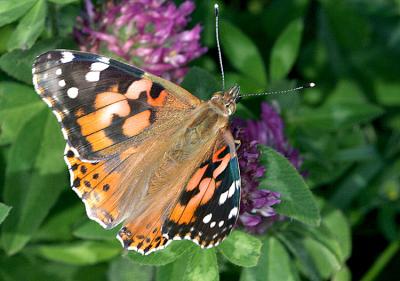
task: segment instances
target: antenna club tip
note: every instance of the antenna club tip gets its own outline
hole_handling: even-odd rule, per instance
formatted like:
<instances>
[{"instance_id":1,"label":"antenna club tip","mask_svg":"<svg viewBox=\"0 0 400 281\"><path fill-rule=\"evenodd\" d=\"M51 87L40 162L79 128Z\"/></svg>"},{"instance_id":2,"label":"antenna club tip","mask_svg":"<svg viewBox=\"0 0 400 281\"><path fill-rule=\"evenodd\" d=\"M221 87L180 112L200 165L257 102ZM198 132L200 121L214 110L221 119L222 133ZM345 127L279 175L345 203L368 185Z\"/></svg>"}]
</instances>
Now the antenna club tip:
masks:
<instances>
[{"instance_id":1,"label":"antenna club tip","mask_svg":"<svg viewBox=\"0 0 400 281\"><path fill-rule=\"evenodd\" d=\"M313 82L311 82L307 84L306 87L307 88L313 88L317 85Z\"/></svg>"},{"instance_id":2,"label":"antenna club tip","mask_svg":"<svg viewBox=\"0 0 400 281\"><path fill-rule=\"evenodd\" d=\"M214 4L215 16L218 17L219 11L219 5L216 3Z\"/></svg>"}]
</instances>

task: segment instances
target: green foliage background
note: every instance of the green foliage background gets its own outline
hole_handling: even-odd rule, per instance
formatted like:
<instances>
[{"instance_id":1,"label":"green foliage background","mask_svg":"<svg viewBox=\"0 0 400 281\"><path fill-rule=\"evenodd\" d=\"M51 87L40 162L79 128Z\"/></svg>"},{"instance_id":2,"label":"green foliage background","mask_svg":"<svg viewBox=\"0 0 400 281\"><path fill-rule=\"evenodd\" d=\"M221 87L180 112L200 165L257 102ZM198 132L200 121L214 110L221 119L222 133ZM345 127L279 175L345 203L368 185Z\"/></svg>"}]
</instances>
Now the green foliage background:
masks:
<instances>
[{"instance_id":1,"label":"green foliage background","mask_svg":"<svg viewBox=\"0 0 400 281\"><path fill-rule=\"evenodd\" d=\"M278 105L286 122L286 131L292 144L299 149L304 157L304 168L309 174L305 182L285 158L268 148L263 147L263 161L268 171L260 187L282 192L282 202L277 211L290 219L275 224L266 236L254 236L238 230L216 249L202 250L189 241L177 241L165 250L144 257L138 254L124 252L115 238L116 231L106 231L86 217L83 205L68 187L68 173L62 158L64 142L54 116L34 92L31 80L31 64L36 55L53 48L77 48L70 34L83 3L77 0L0 0L0 203L0 280L107 280L114 281L137 280L279 280L332 280L336 281L359 280L397 280L400 273L398 266L399 255L400 95L400 0L281 0L219 1L221 9L221 38L228 84L238 83L244 93L257 92L267 89L285 89L306 81L316 82L318 87L297 94L264 97L245 100L238 107L238 116L245 118L258 118L260 101L268 100ZM213 2L198 0L192 23L200 22L204 27L203 42L211 50L193 64L183 83L186 88L202 98L208 98L212 92L220 88L215 42Z\"/></svg>"}]
</instances>

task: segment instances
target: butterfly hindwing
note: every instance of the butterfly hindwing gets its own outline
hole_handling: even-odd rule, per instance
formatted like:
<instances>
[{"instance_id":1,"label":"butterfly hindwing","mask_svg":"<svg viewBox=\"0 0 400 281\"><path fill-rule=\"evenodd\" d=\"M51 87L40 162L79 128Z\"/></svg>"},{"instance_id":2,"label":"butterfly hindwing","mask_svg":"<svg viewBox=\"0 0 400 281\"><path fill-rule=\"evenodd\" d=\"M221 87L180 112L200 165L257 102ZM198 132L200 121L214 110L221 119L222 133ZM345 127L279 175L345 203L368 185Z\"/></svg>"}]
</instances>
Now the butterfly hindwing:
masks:
<instances>
[{"instance_id":1,"label":"butterfly hindwing","mask_svg":"<svg viewBox=\"0 0 400 281\"><path fill-rule=\"evenodd\" d=\"M175 207L166 223L165 231L170 239L188 239L193 241L203 247L212 247L217 245L228 235L235 224L239 213L240 191L240 176L238 162L234 146L223 143L215 147L211 158L204 162L193 175L187 186L181 193L178 204Z\"/></svg>"},{"instance_id":2,"label":"butterfly hindwing","mask_svg":"<svg viewBox=\"0 0 400 281\"><path fill-rule=\"evenodd\" d=\"M114 60L93 54L66 50L57 50L44 53L36 59L33 69L33 79L36 90L42 98L52 109L61 125L64 136L71 147L76 150L76 154L82 159L94 161L109 157L126 149L126 144L129 140L130 147L141 143L149 137L149 131L161 132L171 127L172 120L169 116L178 110L190 110L199 100L195 98L190 98L186 91L165 80L146 73L142 70Z\"/></svg>"},{"instance_id":3,"label":"butterfly hindwing","mask_svg":"<svg viewBox=\"0 0 400 281\"><path fill-rule=\"evenodd\" d=\"M163 248L174 240L186 239L191 240L203 247L210 247L218 245L229 233L235 224L239 212L240 186L240 178L237 158L234 145L221 137L217 141L213 147L208 159L204 160L198 167L194 169L191 176L187 182L181 189L178 200L171 206L157 205L150 206L143 215L131 222L127 222L119 233L118 238L125 248L132 249L147 254ZM166 208L170 211L166 216L162 216ZM227 130L225 134L230 134Z\"/></svg>"}]
</instances>

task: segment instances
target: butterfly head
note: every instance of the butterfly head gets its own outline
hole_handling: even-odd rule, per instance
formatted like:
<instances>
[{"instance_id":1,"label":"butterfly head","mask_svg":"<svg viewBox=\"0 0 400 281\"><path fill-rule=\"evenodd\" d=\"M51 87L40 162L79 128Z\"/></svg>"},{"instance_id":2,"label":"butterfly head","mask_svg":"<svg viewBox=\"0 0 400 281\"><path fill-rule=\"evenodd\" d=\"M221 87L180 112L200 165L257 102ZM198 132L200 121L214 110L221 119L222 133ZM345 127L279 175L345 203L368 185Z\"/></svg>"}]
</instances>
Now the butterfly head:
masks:
<instances>
[{"instance_id":1,"label":"butterfly head","mask_svg":"<svg viewBox=\"0 0 400 281\"><path fill-rule=\"evenodd\" d=\"M240 88L238 85L234 85L234 86L225 91L222 91L215 93L211 99L211 101L220 107L223 108L223 112L227 115L231 115L235 112L236 108L236 104L239 100L240 96Z\"/></svg>"}]
</instances>

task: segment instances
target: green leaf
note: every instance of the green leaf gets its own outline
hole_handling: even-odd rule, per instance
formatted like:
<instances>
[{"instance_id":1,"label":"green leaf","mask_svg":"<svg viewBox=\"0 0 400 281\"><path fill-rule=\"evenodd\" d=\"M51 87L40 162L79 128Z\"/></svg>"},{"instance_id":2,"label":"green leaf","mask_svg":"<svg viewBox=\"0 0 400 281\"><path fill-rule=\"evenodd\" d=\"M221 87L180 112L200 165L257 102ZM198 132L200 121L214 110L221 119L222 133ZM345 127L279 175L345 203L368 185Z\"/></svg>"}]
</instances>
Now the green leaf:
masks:
<instances>
[{"instance_id":1,"label":"green leaf","mask_svg":"<svg viewBox=\"0 0 400 281\"><path fill-rule=\"evenodd\" d=\"M174 261L179 257L186 252L191 252L196 246L193 242L189 241L174 241L164 249L152 253L146 256L144 256L136 252L130 252L128 256L131 259L135 262L145 265L154 265L156 266L165 265Z\"/></svg>"},{"instance_id":2,"label":"green leaf","mask_svg":"<svg viewBox=\"0 0 400 281\"><path fill-rule=\"evenodd\" d=\"M36 1L37 0L26 0L10 1L4 0L6 1L0 1L0 26L10 23L16 20L25 14L33 5Z\"/></svg>"},{"instance_id":3,"label":"green leaf","mask_svg":"<svg viewBox=\"0 0 400 281\"><path fill-rule=\"evenodd\" d=\"M143 266L133 263L129 258L125 257L119 257L119 258L111 262L107 275L108 277L108 281L131 281L135 280L146 281L152 281L153 272L152 268L148 266Z\"/></svg>"},{"instance_id":4,"label":"green leaf","mask_svg":"<svg viewBox=\"0 0 400 281\"><path fill-rule=\"evenodd\" d=\"M31 49L27 50L15 50L11 52L7 53L0 57L0 69L7 73L9 75L16 79L28 84L32 84L32 65L35 57L51 49L54 49L59 44L59 40L55 39L50 40L52 41L47 40L41 41L34 45Z\"/></svg>"},{"instance_id":5,"label":"green leaf","mask_svg":"<svg viewBox=\"0 0 400 281\"><path fill-rule=\"evenodd\" d=\"M111 230L107 230L101 227L97 222L89 220L86 220L83 224L79 226L73 231L73 235L79 238L85 239L100 240L112 240L116 239L116 236L119 230L118 228L113 229Z\"/></svg>"},{"instance_id":6,"label":"green leaf","mask_svg":"<svg viewBox=\"0 0 400 281\"><path fill-rule=\"evenodd\" d=\"M305 249L303 242L303 237L304 239L303 233L294 233L290 231L286 231L277 235L279 239L293 255L295 259L295 263L300 272L307 277L307 280L321 280L319 273L316 268L314 263L309 254Z\"/></svg>"},{"instance_id":7,"label":"green leaf","mask_svg":"<svg viewBox=\"0 0 400 281\"><path fill-rule=\"evenodd\" d=\"M244 232L240 231L233 231L224 241L218 248L227 259L231 262L237 265L244 267L251 267L257 265L261 252L262 242L257 238Z\"/></svg>"},{"instance_id":8,"label":"green leaf","mask_svg":"<svg viewBox=\"0 0 400 281\"><path fill-rule=\"evenodd\" d=\"M332 195L330 199L330 203L335 206L341 209L345 209L349 207L352 202L368 185L374 177L378 174L385 168L383 160L379 157L367 162L358 164L347 177L336 186L335 191Z\"/></svg>"},{"instance_id":9,"label":"green leaf","mask_svg":"<svg viewBox=\"0 0 400 281\"><path fill-rule=\"evenodd\" d=\"M31 48L37 39L41 34L44 28L47 11L47 6L45 0L38 0L34 6L30 10L21 20L18 25L15 31L10 39L8 43L8 48L10 51L16 49L27 49Z\"/></svg>"},{"instance_id":10,"label":"green leaf","mask_svg":"<svg viewBox=\"0 0 400 281\"><path fill-rule=\"evenodd\" d=\"M321 243L309 237L304 237L303 244L308 254L309 254L321 277L325 279L331 277L333 273L339 271L341 267L341 263L333 253L326 247Z\"/></svg>"},{"instance_id":11,"label":"green leaf","mask_svg":"<svg viewBox=\"0 0 400 281\"><path fill-rule=\"evenodd\" d=\"M215 281L219 280L219 274L217 260L216 255L214 249L196 249L190 257L187 266L184 276L183 280L188 281L201 281L205 280L210 281Z\"/></svg>"},{"instance_id":12,"label":"green leaf","mask_svg":"<svg viewBox=\"0 0 400 281\"><path fill-rule=\"evenodd\" d=\"M61 4L63 5L72 3L80 1L78 0L50 0L48 1L56 4Z\"/></svg>"},{"instance_id":13,"label":"green leaf","mask_svg":"<svg viewBox=\"0 0 400 281\"><path fill-rule=\"evenodd\" d=\"M270 72L270 77L272 81L280 80L286 77L293 66L298 56L301 40L303 29L303 21L301 18L295 20L289 24L287 28L283 32L275 43L271 53Z\"/></svg>"},{"instance_id":14,"label":"green leaf","mask_svg":"<svg viewBox=\"0 0 400 281\"><path fill-rule=\"evenodd\" d=\"M221 43L225 54L231 64L240 72L256 83L260 87L265 88L267 83L266 78L266 71L264 67L263 60L256 46L249 37L248 37L240 30L232 24L227 22L222 22L220 27Z\"/></svg>"},{"instance_id":15,"label":"green leaf","mask_svg":"<svg viewBox=\"0 0 400 281\"><path fill-rule=\"evenodd\" d=\"M33 241L68 241L73 239L72 230L77 221L83 217L84 213L84 209L83 205L79 203L65 209L60 212L53 215L48 219L46 221L40 229L36 232L32 238Z\"/></svg>"},{"instance_id":16,"label":"green leaf","mask_svg":"<svg viewBox=\"0 0 400 281\"><path fill-rule=\"evenodd\" d=\"M378 117L383 113L383 109L375 105L365 102L350 102L346 103L329 103L318 108L308 109L293 116L290 116L288 122L290 122L292 126L299 126L310 130L325 131L335 131L337 130L351 127L357 124L368 122Z\"/></svg>"},{"instance_id":17,"label":"green leaf","mask_svg":"<svg viewBox=\"0 0 400 281\"><path fill-rule=\"evenodd\" d=\"M241 276L240 281L273 281L278 280L293 281L298 280L297 275L291 265L290 257L285 248L275 237L269 236L265 241L262 250L262 254L259 262L257 266L252 268L245 268L242 272Z\"/></svg>"},{"instance_id":18,"label":"green leaf","mask_svg":"<svg viewBox=\"0 0 400 281\"><path fill-rule=\"evenodd\" d=\"M281 194L281 203L275 207L278 213L300 221L304 223L316 226L320 224L320 217L318 208L315 199L304 181L302 177L286 158L271 148L260 146L260 148L262 155L261 161L267 170L265 178L261 181L260 185L262 188L278 192Z\"/></svg>"},{"instance_id":19,"label":"green leaf","mask_svg":"<svg viewBox=\"0 0 400 281\"><path fill-rule=\"evenodd\" d=\"M18 255L11 257L2 254L0 257L0 280L5 281L30 280L40 280L63 281L68 281L65 279L55 278L44 269L44 267L46 264L43 260L35 258L36 257L25 255Z\"/></svg>"},{"instance_id":20,"label":"green leaf","mask_svg":"<svg viewBox=\"0 0 400 281\"><path fill-rule=\"evenodd\" d=\"M81 241L83 242L78 242L62 244L36 246L31 249L33 253L51 261L64 263L74 265L88 265L97 263L107 261L120 254L122 249L118 242L94 241Z\"/></svg>"},{"instance_id":21,"label":"green leaf","mask_svg":"<svg viewBox=\"0 0 400 281\"><path fill-rule=\"evenodd\" d=\"M184 88L200 99L205 100L210 99L212 95L216 92L221 90L221 87L215 78L215 77L205 70L199 67L192 67L186 75L181 85Z\"/></svg>"},{"instance_id":22,"label":"green leaf","mask_svg":"<svg viewBox=\"0 0 400 281\"><path fill-rule=\"evenodd\" d=\"M8 41L12 35L14 29L11 24L1 27L0 28L0 54L7 52L8 49L7 48Z\"/></svg>"},{"instance_id":23,"label":"green leaf","mask_svg":"<svg viewBox=\"0 0 400 281\"><path fill-rule=\"evenodd\" d=\"M23 248L41 224L63 189L67 187L67 179L65 165L62 159L63 151L65 143L59 131L59 126L50 110L45 109L37 114L22 127L11 149L9 156L10 160L7 165L4 189L4 202L13 207L13 211L9 214L9 219L4 222L1 239L4 250L9 254L14 254Z\"/></svg>"},{"instance_id":24,"label":"green leaf","mask_svg":"<svg viewBox=\"0 0 400 281\"><path fill-rule=\"evenodd\" d=\"M307 237L313 239L322 244L342 263L344 263L351 253L351 236L349 224L343 214L338 210L329 205L320 198L318 202L321 210L322 222L319 227L313 227L295 222L292 222L286 229L287 232L292 231L298 237Z\"/></svg>"},{"instance_id":25,"label":"green leaf","mask_svg":"<svg viewBox=\"0 0 400 281\"><path fill-rule=\"evenodd\" d=\"M34 92L32 87L28 87L24 85L12 82L0 82L0 144L5 144L13 142L23 126L29 120L46 106L43 103L40 99Z\"/></svg>"},{"instance_id":26,"label":"green leaf","mask_svg":"<svg viewBox=\"0 0 400 281\"><path fill-rule=\"evenodd\" d=\"M337 241L339 247L341 251L341 261L344 262L350 256L351 252L351 230L347 219L342 212L338 209L334 209L330 207L324 210L322 216L323 216L322 225L323 227L327 228Z\"/></svg>"},{"instance_id":27,"label":"green leaf","mask_svg":"<svg viewBox=\"0 0 400 281\"><path fill-rule=\"evenodd\" d=\"M279 238L292 253L301 272L310 280L321 280L330 277L342 267L346 258L340 244L343 240L339 238L327 227L323 224L317 228L307 226L294 223L291 223L284 233L279 234ZM349 226L347 225L336 231L344 230L345 232L349 232ZM325 218L323 215L322 219L323 223Z\"/></svg>"},{"instance_id":28,"label":"green leaf","mask_svg":"<svg viewBox=\"0 0 400 281\"><path fill-rule=\"evenodd\" d=\"M0 226L1 224L5 219L8 215L11 209L11 207L4 204L0 202Z\"/></svg>"},{"instance_id":29,"label":"green leaf","mask_svg":"<svg viewBox=\"0 0 400 281\"><path fill-rule=\"evenodd\" d=\"M334 1L328 0L318 0L323 8L320 13L326 16L329 31L332 35L331 42L337 44L342 49L346 50L348 55L350 51L361 50L363 51L368 45L371 38L372 30L371 26L372 22L362 15L361 10L358 5L351 4L345 0L338 0Z\"/></svg>"},{"instance_id":30,"label":"green leaf","mask_svg":"<svg viewBox=\"0 0 400 281\"><path fill-rule=\"evenodd\" d=\"M400 94L399 96L400 88L400 83L396 82L384 81L377 80L376 82L375 80L376 88L376 97L378 101L381 105L390 106L399 106L400 104Z\"/></svg>"},{"instance_id":31,"label":"green leaf","mask_svg":"<svg viewBox=\"0 0 400 281\"><path fill-rule=\"evenodd\" d=\"M344 267L343 267L337 272L335 274L332 278L331 280L334 281L351 281L351 273L348 267L346 266Z\"/></svg>"},{"instance_id":32,"label":"green leaf","mask_svg":"<svg viewBox=\"0 0 400 281\"><path fill-rule=\"evenodd\" d=\"M159 281L168 281L172 280L177 281L185 281L183 278L189 261L189 257L188 253L186 253L173 262L168 264L167 265L158 267L157 270L156 280Z\"/></svg>"}]
</instances>

